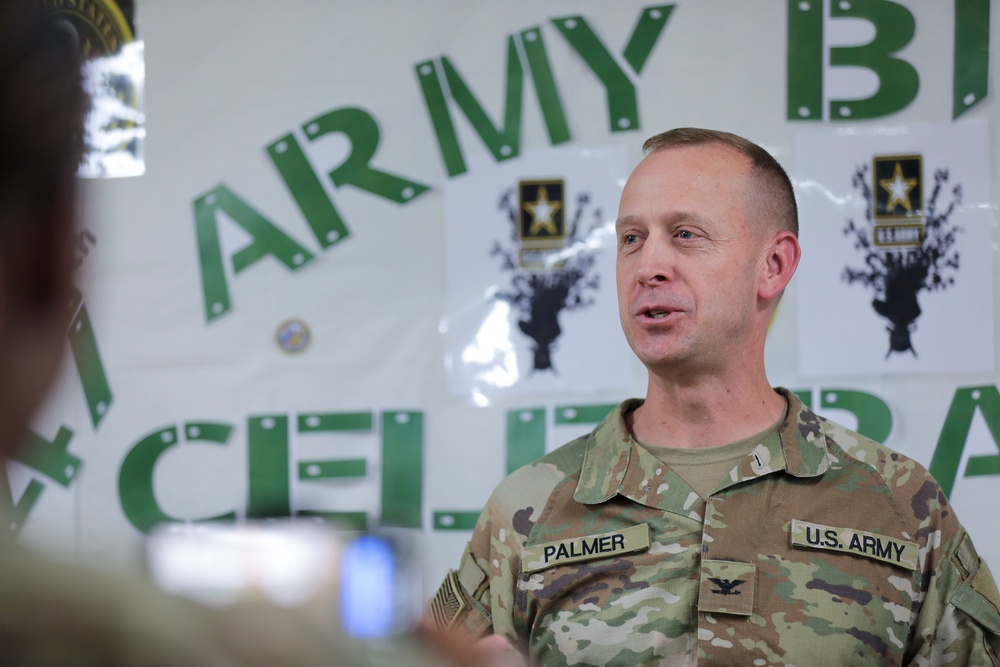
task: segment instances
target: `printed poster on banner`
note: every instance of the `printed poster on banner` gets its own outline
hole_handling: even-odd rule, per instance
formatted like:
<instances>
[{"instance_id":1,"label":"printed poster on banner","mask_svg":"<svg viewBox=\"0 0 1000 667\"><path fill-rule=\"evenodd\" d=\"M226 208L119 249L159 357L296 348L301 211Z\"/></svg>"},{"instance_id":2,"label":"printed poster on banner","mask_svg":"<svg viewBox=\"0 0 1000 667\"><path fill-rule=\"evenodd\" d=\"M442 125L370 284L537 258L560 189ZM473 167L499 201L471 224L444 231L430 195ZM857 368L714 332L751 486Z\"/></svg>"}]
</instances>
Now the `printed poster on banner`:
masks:
<instances>
[{"instance_id":1,"label":"printed poster on banner","mask_svg":"<svg viewBox=\"0 0 1000 667\"><path fill-rule=\"evenodd\" d=\"M497 163L484 157L470 165L469 174L451 181L445 188L448 299L446 364L450 392L485 406L492 397L547 391L577 392L626 390L632 378L631 354L620 328L615 283L615 221L621 191L628 173L624 151L564 149L523 155L520 159Z\"/></svg>"},{"instance_id":2,"label":"printed poster on banner","mask_svg":"<svg viewBox=\"0 0 1000 667\"><path fill-rule=\"evenodd\" d=\"M802 376L884 376L918 374L991 372L994 368L993 264L988 127L980 122L945 126L851 129L799 133L796 138L796 176L803 257L798 271L799 365Z\"/></svg>"}]
</instances>

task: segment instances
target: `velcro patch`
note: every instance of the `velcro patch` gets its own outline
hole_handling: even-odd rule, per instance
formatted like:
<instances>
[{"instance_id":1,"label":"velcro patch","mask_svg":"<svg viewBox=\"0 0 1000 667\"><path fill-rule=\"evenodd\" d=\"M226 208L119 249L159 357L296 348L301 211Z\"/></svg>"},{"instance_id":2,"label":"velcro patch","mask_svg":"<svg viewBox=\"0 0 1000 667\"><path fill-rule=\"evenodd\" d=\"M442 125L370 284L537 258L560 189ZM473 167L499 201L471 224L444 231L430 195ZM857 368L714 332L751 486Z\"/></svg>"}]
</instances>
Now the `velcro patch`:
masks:
<instances>
[{"instance_id":1,"label":"velcro patch","mask_svg":"<svg viewBox=\"0 0 1000 667\"><path fill-rule=\"evenodd\" d=\"M486 582L487 576L477 564L473 555L467 550L462 559L457 575L457 581L468 594L474 599L478 599L481 592L481 588Z\"/></svg>"},{"instance_id":2,"label":"velcro patch","mask_svg":"<svg viewBox=\"0 0 1000 667\"><path fill-rule=\"evenodd\" d=\"M450 570L437 592L428 605L428 614L436 627L441 630L447 632L462 619L468 607L454 571Z\"/></svg>"},{"instance_id":3,"label":"velcro patch","mask_svg":"<svg viewBox=\"0 0 1000 667\"><path fill-rule=\"evenodd\" d=\"M702 561L698 606L700 612L741 615L748 616L752 614L755 588L755 565L751 563L707 559Z\"/></svg>"},{"instance_id":4,"label":"velcro patch","mask_svg":"<svg viewBox=\"0 0 1000 667\"><path fill-rule=\"evenodd\" d=\"M991 572L985 563L981 563L980 567L973 579L971 583L972 587L986 599L1000 615L1000 594L995 580ZM1000 633L1000 626L995 631Z\"/></svg>"},{"instance_id":5,"label":"velcro patch","mask_svg":"<svg viewBox=\"0 0 1000 667\"><path fill-rule=\"evenodd\" d=\"M915 543L870 532L847 528L839 528L792 519L790 532L791 544L798 547L836 551L879 560L909 570L916 570L918 566L918 554L919 546Z\"/></svg>"},{"instance_id":6,"label":"velcro patch","mask_svg":"<svg viewBox=\"0 0 1000 667\"><path fill-rule=\"evenodd\" d=\"M650 546L649 528L647 524L639 524L617 531L544 543L524 548L522 552L522 572L529 573L538 571L557 565L617 556L647 550Z\"/></svg>"}]
</instances>

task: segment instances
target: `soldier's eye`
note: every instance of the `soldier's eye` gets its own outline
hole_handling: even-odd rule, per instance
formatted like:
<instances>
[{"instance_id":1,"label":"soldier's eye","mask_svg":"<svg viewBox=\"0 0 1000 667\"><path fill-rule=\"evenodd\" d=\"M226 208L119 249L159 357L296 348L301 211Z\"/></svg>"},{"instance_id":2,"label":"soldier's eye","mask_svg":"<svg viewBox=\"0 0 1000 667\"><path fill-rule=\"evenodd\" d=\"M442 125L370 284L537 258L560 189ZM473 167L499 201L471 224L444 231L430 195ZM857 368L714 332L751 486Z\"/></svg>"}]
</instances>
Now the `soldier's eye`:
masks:
<instances>
[{"instance_id":1,"label":"soldier's eye","mask_svg":"<svg viewBox=\"0 0 1000 667\"><path fill-rule=\"evenodd\" d=\"M677 235L680 239L694 239L694 234L689 230L680 230Z\"/></svg>"},{"instance_id":2,"label":"soldier's eye","mask_svg":"<svg viewBox=\"0 0 1000 667\"><path fill-rule=\"evenodd\" d=\"M630 245L634 244L637 240L637 235L633 234L624 234L622 241L624 245Z\"/></svg>"}]
</instances>

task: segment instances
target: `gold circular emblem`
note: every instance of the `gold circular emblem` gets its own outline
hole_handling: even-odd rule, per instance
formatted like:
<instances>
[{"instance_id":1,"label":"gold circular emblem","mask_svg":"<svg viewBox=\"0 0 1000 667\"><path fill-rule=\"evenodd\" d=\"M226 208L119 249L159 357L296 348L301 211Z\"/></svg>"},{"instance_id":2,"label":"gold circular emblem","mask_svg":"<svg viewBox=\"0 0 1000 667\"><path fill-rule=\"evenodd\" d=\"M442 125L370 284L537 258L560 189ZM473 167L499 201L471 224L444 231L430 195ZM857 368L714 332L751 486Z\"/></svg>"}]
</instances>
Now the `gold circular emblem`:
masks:
<instances>
[{"instance_id":1,"label":"gold circular emblem","mask_svg":"<svg viewBox=\"0 0 1000 667\"><path fill-rule=\"evenodd\" d=\"M297 319L290 319L281 323L278 327L275 333L275 341L281 349L288 353L299 353L307 349L311 341L311 331L307 324L301 320Z\"/></svg>"},{"instance_id":2,"label":"gold circular emblem","mask_svg":"<svg viewBox=\"0 0 1000 667\"><path fill-rule=\"evenodd\" d=\"M134 37L128 21L115 0L44 0L44 7L65 26L71 29L78 39L80 53L86 60L112 54L118 51L122 44L133 41Z\"/></svg>"}]
</instances>

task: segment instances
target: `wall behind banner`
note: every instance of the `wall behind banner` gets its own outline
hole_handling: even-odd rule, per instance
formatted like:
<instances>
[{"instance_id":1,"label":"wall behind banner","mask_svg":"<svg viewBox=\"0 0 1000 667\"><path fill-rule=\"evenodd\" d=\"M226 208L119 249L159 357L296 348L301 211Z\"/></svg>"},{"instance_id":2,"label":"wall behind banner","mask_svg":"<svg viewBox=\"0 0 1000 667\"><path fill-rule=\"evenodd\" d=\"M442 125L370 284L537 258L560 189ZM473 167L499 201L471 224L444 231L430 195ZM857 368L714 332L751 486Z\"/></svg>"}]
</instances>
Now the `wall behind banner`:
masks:
<instances>
[{"instance_id":1,"label":"wall behind banner","mask_svg":"<svg viewBox=\"0 0 1000 667\"><path fill-rule=\"evenodd\" d=\"M498 242L511 238L495 186L471 191L502 168L511 188L521 179L574 175L518 172L557 153L615 152L633 165L645 137L673 126L719 127L747 136L770 150L795 176L795 134L853 129L996 124L1000 111L991 97L1000 63L986 48L998 29L996 8L984 0L745 2L608 3L575 0L485 6L454 1L366 3L145 0L136 9L146 57L146 175L87 183L85 255L69 359L57 394L36 423L35 459L11 467L15 529L23 539L103 563L133 561L145 529L161 520L237 519L276 513L331 513L350 525L386 523L411 527L423 545L428 594L460 554L476 514L506 471L587 430L620 399L644 393L644 371L634 359L624 386L538 391L526 380L484 399L448 393L448 307L447 244L467 232L447 221L446 200L458 193L488 202L488 212L469 221L495 226ZM798 372L799 303L824 297L791 289L779 309L766 350L770 380L800 392L817 409L933 467L987 560L1000 569L1000 541L990 509L1000 498L1000 403L996 372L804 378ZM592 309L562 313L563 367L579 367L611 352L569 345L584 318L603 311L614 319L612 275L604 273ZM1000 178L991 141L990 199L965 204L988 208L995 228ZM808 245L809 225L845 222L803 220L804 263L825 251ZM962 322L954 322L954 340L935 343L962 345ZM616 201L601 207L602 221L614 220Z\"/></svg>"}]
</instances>

